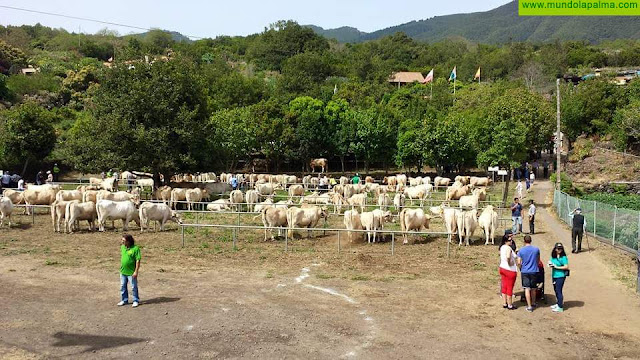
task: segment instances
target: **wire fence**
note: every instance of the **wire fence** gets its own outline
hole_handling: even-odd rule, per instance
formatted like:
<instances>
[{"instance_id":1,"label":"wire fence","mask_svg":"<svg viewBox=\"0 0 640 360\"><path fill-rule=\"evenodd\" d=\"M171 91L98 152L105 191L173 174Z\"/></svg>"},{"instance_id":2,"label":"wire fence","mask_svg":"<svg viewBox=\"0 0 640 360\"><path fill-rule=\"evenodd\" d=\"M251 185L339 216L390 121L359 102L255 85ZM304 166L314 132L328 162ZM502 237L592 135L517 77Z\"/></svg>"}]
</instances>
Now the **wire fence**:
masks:
<instances>
[{"instance_id":1,"label":"wire fence","mask_svg":"<svg viewBox=\"0 0 640 360\"><path fill-rule=\"evenodd\" d=\"M639 247L640 241L640 211L631 210L600 202L585 200L573 197L563 192L556 190L554 193L554 206L559 217L566 223L570 225L571 221L570 212L576 208L580 207L587 223L587 231L594 235L602 241L631 253L635 254Z\"/></svg>"}]
</instances>

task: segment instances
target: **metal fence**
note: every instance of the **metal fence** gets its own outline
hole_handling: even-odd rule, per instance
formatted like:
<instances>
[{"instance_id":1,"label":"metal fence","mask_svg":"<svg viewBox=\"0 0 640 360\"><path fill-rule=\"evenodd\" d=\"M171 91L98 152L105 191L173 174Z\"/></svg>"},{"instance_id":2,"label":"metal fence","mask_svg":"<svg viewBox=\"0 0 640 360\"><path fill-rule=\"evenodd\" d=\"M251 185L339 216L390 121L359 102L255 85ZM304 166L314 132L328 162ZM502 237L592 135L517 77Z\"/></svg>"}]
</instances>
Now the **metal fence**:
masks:
<instances>
[{"instance_id":1,"label":"metal fence","mask_svg":"<svg viewBox=\"0 0 640 360\"><path fill-rule=\"evenodd\" d=\"M629 252L635 254L638 249L640 241L640 211L631 210L600 202L585 200L573 197L563 192L556 190L554 193L554 206L559 217L567 224L571 224L571 218L569 214L572 210L580 207L587 223L587 231L594 235L601 240L605 242Z\"/></svg>"}]
</instances>

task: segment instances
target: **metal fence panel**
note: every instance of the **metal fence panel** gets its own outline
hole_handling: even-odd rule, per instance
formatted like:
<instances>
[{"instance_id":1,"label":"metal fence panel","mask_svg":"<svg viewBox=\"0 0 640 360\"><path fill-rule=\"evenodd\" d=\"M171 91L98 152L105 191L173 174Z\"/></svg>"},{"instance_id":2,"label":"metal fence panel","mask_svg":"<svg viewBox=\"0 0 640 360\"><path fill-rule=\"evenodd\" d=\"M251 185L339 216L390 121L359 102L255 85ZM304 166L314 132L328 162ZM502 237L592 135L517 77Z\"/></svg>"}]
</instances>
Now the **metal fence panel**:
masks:
<instances>
[{"instance_id":1,"label":"metal fence panel","mask_svg":"<svg viewBox=\"0 0 640 360\"><path fill-rule=\"evenodd\" d=\"M637 251L640 240L640 212L633 210L620 208L606 203L584 200L573 197L563 192L556 190L554 193L554 206L560 219L571 226L571 218L569 214L571 211L578 207L582 208L587 224L587 231L596 235L610 244L619 246L631 252Z\"/></svg>"}]
</instances>

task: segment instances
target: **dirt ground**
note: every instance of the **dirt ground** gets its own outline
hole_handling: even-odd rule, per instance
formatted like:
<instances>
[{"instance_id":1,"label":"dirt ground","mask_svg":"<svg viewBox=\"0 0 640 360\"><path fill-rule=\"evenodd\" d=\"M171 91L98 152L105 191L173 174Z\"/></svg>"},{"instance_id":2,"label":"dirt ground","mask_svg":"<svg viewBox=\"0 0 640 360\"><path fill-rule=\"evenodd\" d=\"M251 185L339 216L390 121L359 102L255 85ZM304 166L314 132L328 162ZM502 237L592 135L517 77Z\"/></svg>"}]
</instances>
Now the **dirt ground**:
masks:
<instances>
[{"instance_id":1,"label":"dirt ground","mask_svg":"<svg viewBox=\"0 0 640 360\"><path fill-rule=\"evenodd\" d=\"M291 241L285 254L283 241L262 242L262 231L242 231L236 250L231 247L231 231L203 230L186 233L186 247L181 247L181 235L174 224L168 232L139 234L136 227L132 232L141 248L143 258L139 281L142 303L139 308L114 306L119 300L119 231L65 235L52 233L49 216L38 215L34 226L27 217L16 217L23 224L0 232L0 302L0 358L121 358L129 355L144 358L421 358L530 358L561 357L570 359L593 358L640 358L640 300L607 265L608 250L592 244L593 251L569 257L573 272L565 287L566 312L555 315L548 308L555 300L548 273L546 284L547 303L529 314L522 305L515 311L503 310L498 295L497 246L484 246L477 231L471 247L452 246L449 260L445 238L413 236L409 246L396 242L393 257L389 239L381 244L351 244L342 238L340 254L335 234ZM566 241L566 229L547 213L544 203L549 184L540 182L534 186L540 214L534 239L546 260L554 241Z\"/></svg>"}]
</instances>

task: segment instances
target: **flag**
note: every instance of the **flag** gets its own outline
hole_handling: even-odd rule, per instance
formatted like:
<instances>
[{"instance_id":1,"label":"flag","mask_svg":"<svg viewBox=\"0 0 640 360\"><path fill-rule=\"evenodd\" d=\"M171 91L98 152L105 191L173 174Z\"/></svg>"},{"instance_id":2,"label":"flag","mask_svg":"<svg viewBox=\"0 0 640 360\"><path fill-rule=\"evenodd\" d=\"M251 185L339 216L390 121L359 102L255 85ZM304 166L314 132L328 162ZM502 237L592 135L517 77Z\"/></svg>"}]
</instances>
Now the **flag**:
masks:
<instances>
[{"instance_id":1,"label":"flag","mask_svg":"<svg viewBox=\"0 0 640 360\"><path fill-rule=\"evenodd\" d=\"M427 83L429 83L433 81L434 72L433 68L427 75L424 82Z\"/></svg>"},{"instance_id":2,"label":"flag","mask_svg":"<svg viewBox=\"0 0 640 360\"><path fill-rule=\"evenodd\" d=\"M457 76L457 72L456 68L457 68L455 65L450 75L449 80L450 81L455 80Z\"/></svg>"},{"instance_id":3,"label":"flag","mask_svg":"<svg viewBox=\"0 0 640 360\"><path fill-rule=\"evenodd\" d=\"M480 79L481 72L480 67L479 67L475 75L474 76L473 80Z\"/></svg>"}]
</instances>

